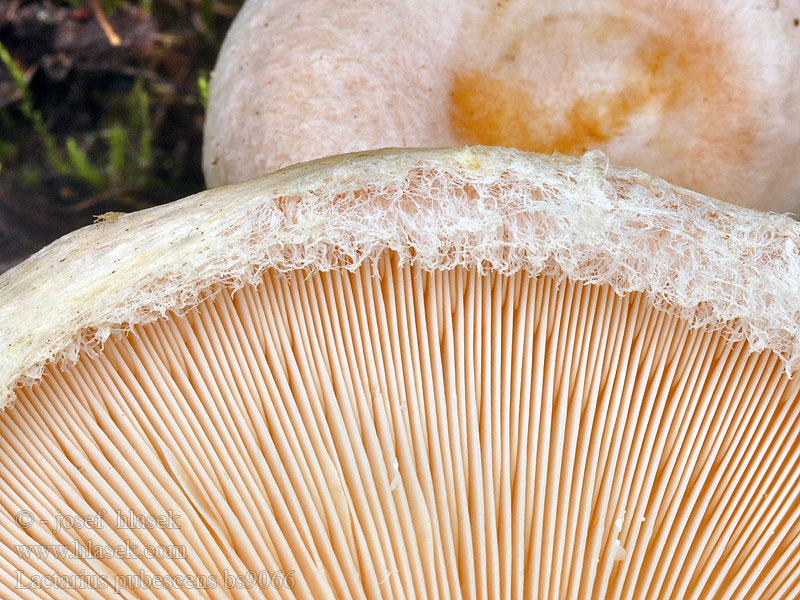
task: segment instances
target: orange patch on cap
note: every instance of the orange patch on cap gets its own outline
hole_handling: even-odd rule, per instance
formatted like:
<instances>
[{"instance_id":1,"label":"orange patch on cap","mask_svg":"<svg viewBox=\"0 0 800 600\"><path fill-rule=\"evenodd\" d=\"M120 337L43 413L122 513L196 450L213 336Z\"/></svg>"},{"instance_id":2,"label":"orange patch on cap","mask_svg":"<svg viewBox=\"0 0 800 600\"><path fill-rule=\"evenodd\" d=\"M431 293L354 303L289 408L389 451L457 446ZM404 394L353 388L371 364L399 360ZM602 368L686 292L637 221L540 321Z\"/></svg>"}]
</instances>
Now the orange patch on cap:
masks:
<instances>
[{"instance_id":1,"label":"orange patch on cap","mask_svg":"<svg viewBox=\"0 0 800 600\"><path fill-rule=\"evenodd\" d=\"M569 26L583 34L570 40L552 25L554 21L566 29L566 20L541 19L542 31L526 31L523 39L495 65L466 68L455 72L451 92L449 113L452 130L464 143L510 146L529 151L570 154L596 148L631 129L633 117L646 112L662 115L652 133L651 143L668 154L688 151L673 138L687 133L699 139L711 154L742 162L748 158L748 146L752 140L740 117L745 101L744 94L726 74L736 70L724 68L731 61L721 41L707 38L692 28L693 20L680 15L669 26L669 36L660 33L642 34L642 23L618 17L592 18L591 26ZM616 82L609 84L587 82L587 73L569 72L569 57L579 45L602 52L604 45L625 38L631 39L631 51L614 59ZM549 80L535 80L522 71L527 65L516 61L519 43L542 46L542 50L533 54L544 60L562 60L552 49L563 47L567 67L562 72L548 72ZM598 69L607 65L598 59ZM558 44L553 42L553 35L558 35Z\"/></svg>"}]
</instances>

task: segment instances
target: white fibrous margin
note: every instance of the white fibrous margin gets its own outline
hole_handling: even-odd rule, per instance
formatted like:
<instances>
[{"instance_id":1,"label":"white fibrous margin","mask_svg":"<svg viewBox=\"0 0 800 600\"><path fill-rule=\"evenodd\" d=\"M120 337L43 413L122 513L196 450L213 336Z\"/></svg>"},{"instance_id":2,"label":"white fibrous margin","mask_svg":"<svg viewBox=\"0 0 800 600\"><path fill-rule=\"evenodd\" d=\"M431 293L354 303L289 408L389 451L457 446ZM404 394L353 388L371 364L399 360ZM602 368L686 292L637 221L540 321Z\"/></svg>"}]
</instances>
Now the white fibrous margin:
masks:
<instances>
[{"instance_id":1,"label":"white fibrous margin","mask_svg":"<svg viewBox=\"0 0 800 600\"><path fill-rule=\"evenodd\" d=\"M758 212L706 198L635 170L611 167L603 155L593 151L582 158L552 157L499 148L476 147L447 150L387 150L334 157L291 167L257 180L204 192L177 202L101 222L63 237L0 277L0 407L12 402L15 387L37 381L47 363L71 364L81 352L98 352L108 338L167 315L187 312L222 286L236 288L258 282L265 270L356 268L391 248L404 261L428 270L468 267L511 274L520 270L590 283L610 285L617 293L643 292L655 305L700 327L722 329L730 340L746 339L754 352L768 349L780 355L789 374L800 366L800 225L787 216Z\"/></svg>"}]
</instances>

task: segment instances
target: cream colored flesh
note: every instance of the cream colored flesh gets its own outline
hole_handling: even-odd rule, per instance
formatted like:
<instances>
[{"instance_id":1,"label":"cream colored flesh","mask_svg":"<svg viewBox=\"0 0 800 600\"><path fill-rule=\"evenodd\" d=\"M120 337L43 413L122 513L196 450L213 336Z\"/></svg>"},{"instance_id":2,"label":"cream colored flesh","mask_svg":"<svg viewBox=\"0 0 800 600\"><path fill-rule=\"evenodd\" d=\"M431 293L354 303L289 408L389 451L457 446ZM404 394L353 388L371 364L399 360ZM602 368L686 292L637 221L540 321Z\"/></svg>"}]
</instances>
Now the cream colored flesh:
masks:
<instances>
[{"instance_id":1,"label":"cream colored flesh","mask_svg":"<svg viewBox=\"0 0 800 600\"><path fill-rule=\"evenodd\" d=\"M97 356L81 355L74 367L48 368L40 382L16 390L16 403L0 415L0 596L28 598L118 598L113 589L21 590L16 585L39 575L129 576L217 578L208 589L137 587L134 580L120 578L122 598L473 598L490 600L532 598L796 598L800 537L800 381L787 379L781 359L771 351L751 352L746 342L727 342L722 331L704 331L653 307L643 294L616 295L610 288L518 272L510 276L464 268L433 272L398 264L398 255L383 253L375 265L350 271L265 273L261 282L230 293L226 287L183 316L170 315L108 342ZM137 555L121 558L19 557L18 545L117 546L127 541L133 547L184 548L181 560ZM248 572L292 574L292 585L232 589L224 576ZM177 527L120 528L115 512L173 516ZM87 517L106 513L102 526L49 530L56 514ZM31 527L20 527L21 510L34 517Z\"/></svg>"}]
</instances>

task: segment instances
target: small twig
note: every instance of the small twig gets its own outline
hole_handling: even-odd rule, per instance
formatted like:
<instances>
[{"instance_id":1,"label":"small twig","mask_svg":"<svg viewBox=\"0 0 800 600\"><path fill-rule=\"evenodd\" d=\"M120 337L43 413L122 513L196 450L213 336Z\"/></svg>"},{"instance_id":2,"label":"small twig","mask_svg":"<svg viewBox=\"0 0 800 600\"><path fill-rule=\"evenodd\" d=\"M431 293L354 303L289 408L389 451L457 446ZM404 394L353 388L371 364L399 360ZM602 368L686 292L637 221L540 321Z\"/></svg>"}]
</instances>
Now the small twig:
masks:
<instances>
[{"instance_id":1,"label":"small twig","mask_svg":"<svg viewBox=\"0 0 800 600\"><path fill-rule=\"evenodd\" d=\"M193 35L189 32L184 32L180 37L178 34L172 33L157 32L155 35L155 42L163 46L169 47L174 45L181 41L184 41Z\"/></svg>"},{"instance_id":2,"label":"small twig","mask_svg":"<svg viewBox=\"0 0 800 600\"><path fill-rule=\"evenodd\" d=\"M120 46L122 44L122 40L113 28L101 6L99 0L91 0L92 9L111 46L116 47Z\"/></svg>"},{"instance_id":3,"label":"small twig","mask_svg":"<svg viewBox=\"0 0 800 600\"><path fill-rule=\"evenodd\" d=\"M130 190L122 188L111 188L91 196L77 203L73 204L69 207L69 212L81 212L90 208L98 204L115 198L130 193Z\"/></svg>"},{"instance_id":4,"label":"small twig","mask_svg":"<svg viewBox=\"0 0 800 600\"><path fill-rule=\"evenodd\" d=\"M151 206L147 203L134 199L138 190L120 187L105 190L81 201L71 205L67 209L69 213L79 213L87 210L103 202L114 200L120 205L129 207L133 210L139 210Z\"/></svg>"},{"instance_id":5,"label":"small twig","mask_svg":"<svg viewBox=\"0 0 800 600\"><path fill-rule=\"evenodd\" d=\"M217 1L212 2L212 9L214 13L225 18L234 18L238 14L240 6L238 4L232 5ZM192 0L192 4L197 5L201 5L203 0Z\"/></svg>"}]
</instances>

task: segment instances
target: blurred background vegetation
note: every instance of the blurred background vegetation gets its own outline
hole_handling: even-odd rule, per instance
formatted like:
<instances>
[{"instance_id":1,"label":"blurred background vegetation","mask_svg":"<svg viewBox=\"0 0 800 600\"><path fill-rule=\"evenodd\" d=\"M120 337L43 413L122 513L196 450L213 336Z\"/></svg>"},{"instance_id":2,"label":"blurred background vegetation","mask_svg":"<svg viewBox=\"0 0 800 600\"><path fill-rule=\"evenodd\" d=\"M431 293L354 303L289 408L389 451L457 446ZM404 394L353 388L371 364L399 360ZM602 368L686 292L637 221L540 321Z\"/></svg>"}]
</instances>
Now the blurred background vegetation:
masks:
<instances>
[{"instance_id":1,"label":"blurred background vegetation","mask_svg":"<svg viewBox=\"0 0 800 600\"><path fill-rule=\"evenodd\" d=\"M243 0L0 0L0 273L66 232L93 222L95 216L112 211L126 212L174 200L204 188L201 166L202 128L208 78L224 35Z\"/></svg>"}]
</instances>

